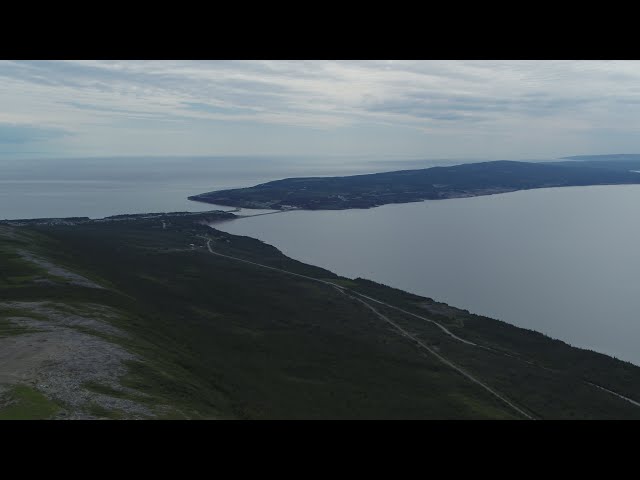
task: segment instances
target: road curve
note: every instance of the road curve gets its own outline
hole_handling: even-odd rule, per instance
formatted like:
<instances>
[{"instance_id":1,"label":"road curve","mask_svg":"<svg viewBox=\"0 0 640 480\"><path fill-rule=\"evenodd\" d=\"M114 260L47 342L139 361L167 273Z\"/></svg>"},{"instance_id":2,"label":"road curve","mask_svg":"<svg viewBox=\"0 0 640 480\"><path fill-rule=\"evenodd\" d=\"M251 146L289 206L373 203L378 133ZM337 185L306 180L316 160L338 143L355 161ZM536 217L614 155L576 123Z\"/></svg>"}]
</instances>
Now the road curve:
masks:
<instances>
[{"instance_id":1,"label":"road curve","mask_svg":"<svg viewBox=\"0 0 640 480\"><path fill-rule=\"evenodd\" d=\"M353 292L353 293L369 300L385 306L408 315L418 318L425 321L430 322L442 330L442 331L456 340L469 345L475 346L486 349L493 350L488 347L485 347L459 337L437 322L433 320L413 313L402 309L368 296L357 292Z\"/></svg>"},{"instance_id":2,"label":"road curve","mask_svg":"<svg viewBox=\"0 0 640 480\"><path fill-rule=\"evenodd\" d=\"M494 350L464 339L456 335L446 328L434 320L424 317L418 315L357 292L350 290L335 283L299 274L281 269L253 262L240 258L222 254L212 251L210 243L212 239L207 239L207 247L210 253L227 258L239 261L261 267L281 272L287 274L303 278L337 288L342 291L349 291L359 296L401 312L406 314L434 324L446 334L456 340L466 344L483 348L494 351Z\"/></svg>"},{"instance_id":3,"label":"road curve","mask_svg":"<svg viewBox=\"0 0 640 480\"><path fill-rule=\"evenodd\" d=\"M331 282L273 267L265 265L239 258L214 252L211 248L211 238L204 236L200 237L207 240L207 247L210 253L219 256L287 274L324 284L335 288L342 293L353 298L346 292L350 292L358 296L411 316L431 323L438 327L446 334L452 338L460 342L519 360L546 370L551 371L551 369L510 354L466 340L456 335L434 320L413 313L352 290L346 288ZM532 418L520 410L498 394L482 383L454 365L424 345L421 345L449 365L457 370L468 378L481 385L510 406L529 418ZM604 391L636 406L640 408L640 403L635 401L616 392L609 390L587 381L583 380L587 384ZM374 309L368 304L359 299L355 298L360 301L375 312L379 317L390 323L404 334L419 344L422 343L409 334Z\"/></svg>"},{"instance_id":4,"label":"road curve","mask_svg":"<svg viewBox=\"0 0 640 480\"><path fill-rule=\"evenodd\" d=\"M520 414L529 419L534 420L534 418L519 408L511 402L475 377L442 356L424 343L415 336L408 332L384 315L379 312L373 307L361 299L347 294L345 291L341 290L342 293L355 300L360 302L372 311L376 315L384 321L390 324L404 336L415 342L420 347L426 350L442 362L455 370L473 382L479 385Z\"/></svg>"},{"instance_id":5,"label":"road curve","mask_svg":"<svg viewBox=\"0 0 640 480\"><path fill-rule=\"evenodd\" d=\"M379 312L372 306L360 298L350 295L344 287L330 282L299 274L285 270L253 262L236 257L226 255L213 251L211 247L211 239L207 239L207 247L210 253L219 256L287 274L318 282L332 287L348 297L361 303L373 312L379 318L393 326L402 335L411 340L434 356L443 363L455 370L469 380L477 384L511 408L523 416L528 419L534 420L535 419L491 388L435 351L413 335L405 330L387 317ZM462 342L476 346L475 343L469 342L456 336L440 325L437 322L414 315L415 316L432 322L438 326L444 331L453 337ZM372 298L353 292L370 300L396 309L405 312L402 310Z\"/></svg>"}]
</instances>

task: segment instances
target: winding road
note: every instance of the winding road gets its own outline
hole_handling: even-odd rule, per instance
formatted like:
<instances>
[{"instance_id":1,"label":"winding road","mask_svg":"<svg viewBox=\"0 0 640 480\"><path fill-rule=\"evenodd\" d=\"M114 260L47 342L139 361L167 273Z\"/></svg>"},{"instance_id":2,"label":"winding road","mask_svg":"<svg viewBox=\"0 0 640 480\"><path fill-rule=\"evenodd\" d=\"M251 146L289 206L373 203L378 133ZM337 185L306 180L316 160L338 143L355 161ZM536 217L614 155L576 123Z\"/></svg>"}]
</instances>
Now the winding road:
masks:
<instances>
[{"instance_id":1,"label":"winding road","mask_svg":"<svg viewBox=\"0 0 640 480\"><path fill-rule=\"evenodd\" d=\"M411 340L419 347L426 350L440 361L458 372L471 381L477 384L521 415L528 419L534 420L534 418L508 400L503 396L469 373L432 349L416 337L379 312L372 306L360 298L350 295L347 291L384 305L403 311L402 310L370 297L354 292L334 283L281 269L265 265L239 258L219 253L212 250L211 245L211 239L207 238L207 248L209 252L215 255L237 261L272 270L324 284L334 288L348 297L361 303L373 312L376 316L394 327L402 335ZM455 335L435 321L411 314L417 317L435 324L453 338L464 343L477 346L477 344L465 340Z\"/></svg>"},{"instance_id":2,"label":"winding road","mask_svg":"<svg viewBox=\"0 0 640 480\"><path fill-rule=\"evenodd\" d=\"M439 360L455 370L471 381L480 386L514 410L528 419L535 420L534 418L515 405L500 394L466 371L438 353L377 310L362 298L408 315L433 324L446 334L455 340L468 345L488 350L494 353L510 357L534 366L550 371L550 369L517 356L469 341L458 336L436 321L416 314L374 298L346 288L335 283L261 264L240 258L219 253L212 250L210 237L201 236L207 240L207 248L210 253L218 256L291 275L333 287L341 293L363 304L374 313L377 317L391 325L402 335L411 340L419 347L427 351ZM584 380L583 382L617 397L640 408L640 403L618 393Z\"/></svg>"}]
</instances>

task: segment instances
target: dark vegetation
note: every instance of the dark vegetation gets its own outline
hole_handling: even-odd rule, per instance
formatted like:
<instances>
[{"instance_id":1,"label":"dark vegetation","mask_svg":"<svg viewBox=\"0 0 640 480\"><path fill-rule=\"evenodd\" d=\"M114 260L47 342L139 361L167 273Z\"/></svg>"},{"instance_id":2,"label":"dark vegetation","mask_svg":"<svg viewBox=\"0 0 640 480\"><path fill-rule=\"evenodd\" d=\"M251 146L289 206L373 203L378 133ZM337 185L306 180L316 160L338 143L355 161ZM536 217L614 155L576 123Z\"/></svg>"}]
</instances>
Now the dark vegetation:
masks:
<instances>
[{"instance_id":1,"label":"dark vegetation","mask_svg":"<svg viewBox=\"0 0 640 480\"><path fill-rule=\"evenodd\" d=\"M535 331L517 327L505 322L474 314L431 299L422 297L367 280L358 278L354 290L417 314L436 320L461 337L507 355L502 355L468 347L444 337L442 341L450 357L504 391L513 392L512 387L504 383L506 374L513 376L510 381L519 384L516 390L522 392L527 391L527 398L521 398L521 404L528 405L542 418L583 418L581 402L591 402L594 411L586 414L586 418L612 418L601 410L605 408L601 397L593 397L593 387L589 387L586 382L594 383L633 399L640 398L640 367L599 353L574 347ZM411 317L396 313L395 319L415 330L417 324ZM629 412L635 419L637 412L630 411L639 407L630 406ZM567 388L572 390L571 394L558 392ZM518 398L519 393L513 393L513 398ZM576 397L581 397L580 402L574 402Z\"/></svg>"},{"instance_id":2,"label":"dark vegetation","mask_svg":"<svg viewBox=\"0 0 640 480\"><path fill-rule=\"evenodd\" d=\"M368 208L386 204L484 195L536 188L616 184L640 184L640 174L628 171L633 169L622 166L603 160L595 163L573 161L550 163L537 163L502 161L477 163L454 166L339 177L290 178L266 183L252 187L205 193L188 198L192 200L236 207L281 209L294 208L314 210L327 209ZM628 161L626 167L632 166Z\"/></svg>"},{"instance_id":3,"label":"dark vegetation","mask_svg":"<svg viewBox=\"0 0 640 480\"><path fill-rule=\"evenodd\" d=\"M254 239L231 235L208 227L202 222L227 220L230 215L212 213L189 216L139 217L126 221L37 224L7 228L22 235L16 240L0 236L0 244L9 249L12 243L26 245L35 253L104 285L105 289L14 282L0 270L0 300L50 300L75 305L85 302L105 305L122 313L111 323L129 333L131 337L113 339L141 358L130 363L122 384L150 396L135 398L151 406L170 405L161 418L336 418L442 418L455 419L522 418L516 411L406 339L362 304L328 286L210 254L205 245L209 238L214 251L336 283L440 322L462 337L497 350L490 351L456 342L429 323L376 304L370 304L455 363L481 379L536 418L640 418L640 408L584 383L585 379L632 398L640 399L640 368L602 355L580 350L542 335L363 279L343 279L325 270L289 259L273 247ZM93 413L104 418L123 418L121 412L95 407ZM90 385L92 390L118 394L104 385ZM16 263L8 271L11 278L21 276Z\"/></svg>"}]
</instances>

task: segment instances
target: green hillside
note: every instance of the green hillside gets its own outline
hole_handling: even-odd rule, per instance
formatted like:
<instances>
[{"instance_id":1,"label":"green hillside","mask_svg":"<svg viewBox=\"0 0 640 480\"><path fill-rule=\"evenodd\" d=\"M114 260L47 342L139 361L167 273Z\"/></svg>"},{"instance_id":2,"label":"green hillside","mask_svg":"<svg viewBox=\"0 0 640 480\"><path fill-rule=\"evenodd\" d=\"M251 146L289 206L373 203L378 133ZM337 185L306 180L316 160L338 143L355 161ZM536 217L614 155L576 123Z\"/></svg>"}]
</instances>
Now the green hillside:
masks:
<instances>
[{"instance_id":1,"label":"green hillside","mask_svg":"<svg viewBox=\"0 0 640 480\"><path fill-rule=\"evenodd\" d=\"M254 239L231 235L208 227L205 223L230 219L232 215L212 212L197 215L167 214L128 216L98 222L86 219L3 222L0 232L0 419L17 418L296 419L471 419L640 418L640 407L591 384L595 384L633 399L640 399L640 368L600 354L576 349L554 339L365 280L340 278L328 271L289 259L273 247Z\"/></svg>"}]
</instances>

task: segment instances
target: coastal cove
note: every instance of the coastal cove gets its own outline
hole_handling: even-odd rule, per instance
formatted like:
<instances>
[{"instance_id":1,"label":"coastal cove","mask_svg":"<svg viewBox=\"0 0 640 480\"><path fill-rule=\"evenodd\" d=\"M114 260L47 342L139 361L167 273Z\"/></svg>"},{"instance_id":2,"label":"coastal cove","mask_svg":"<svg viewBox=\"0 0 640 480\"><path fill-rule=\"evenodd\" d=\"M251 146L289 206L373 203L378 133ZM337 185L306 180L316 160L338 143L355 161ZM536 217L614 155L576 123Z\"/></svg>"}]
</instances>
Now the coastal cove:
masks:
<instances>
[{"instance_id":1,"label":"coastal cove","mask_svg":"<svg viewBox=\"0 0 640 480\"><path fill-rule=\"evenodd\" d=\"M640 365L640 352L636 346L640 337L640 251L640 185L623 185L537 189L496 195L387 205L367 210L309 211L299 210L216 223L214 228L233 234L254 237L273 245L292 258L328 269L347 278L363 277L542 333L575 346L600 352ZM239 213L251 215L249 209Z\"/></svg>"}]
</instances>

